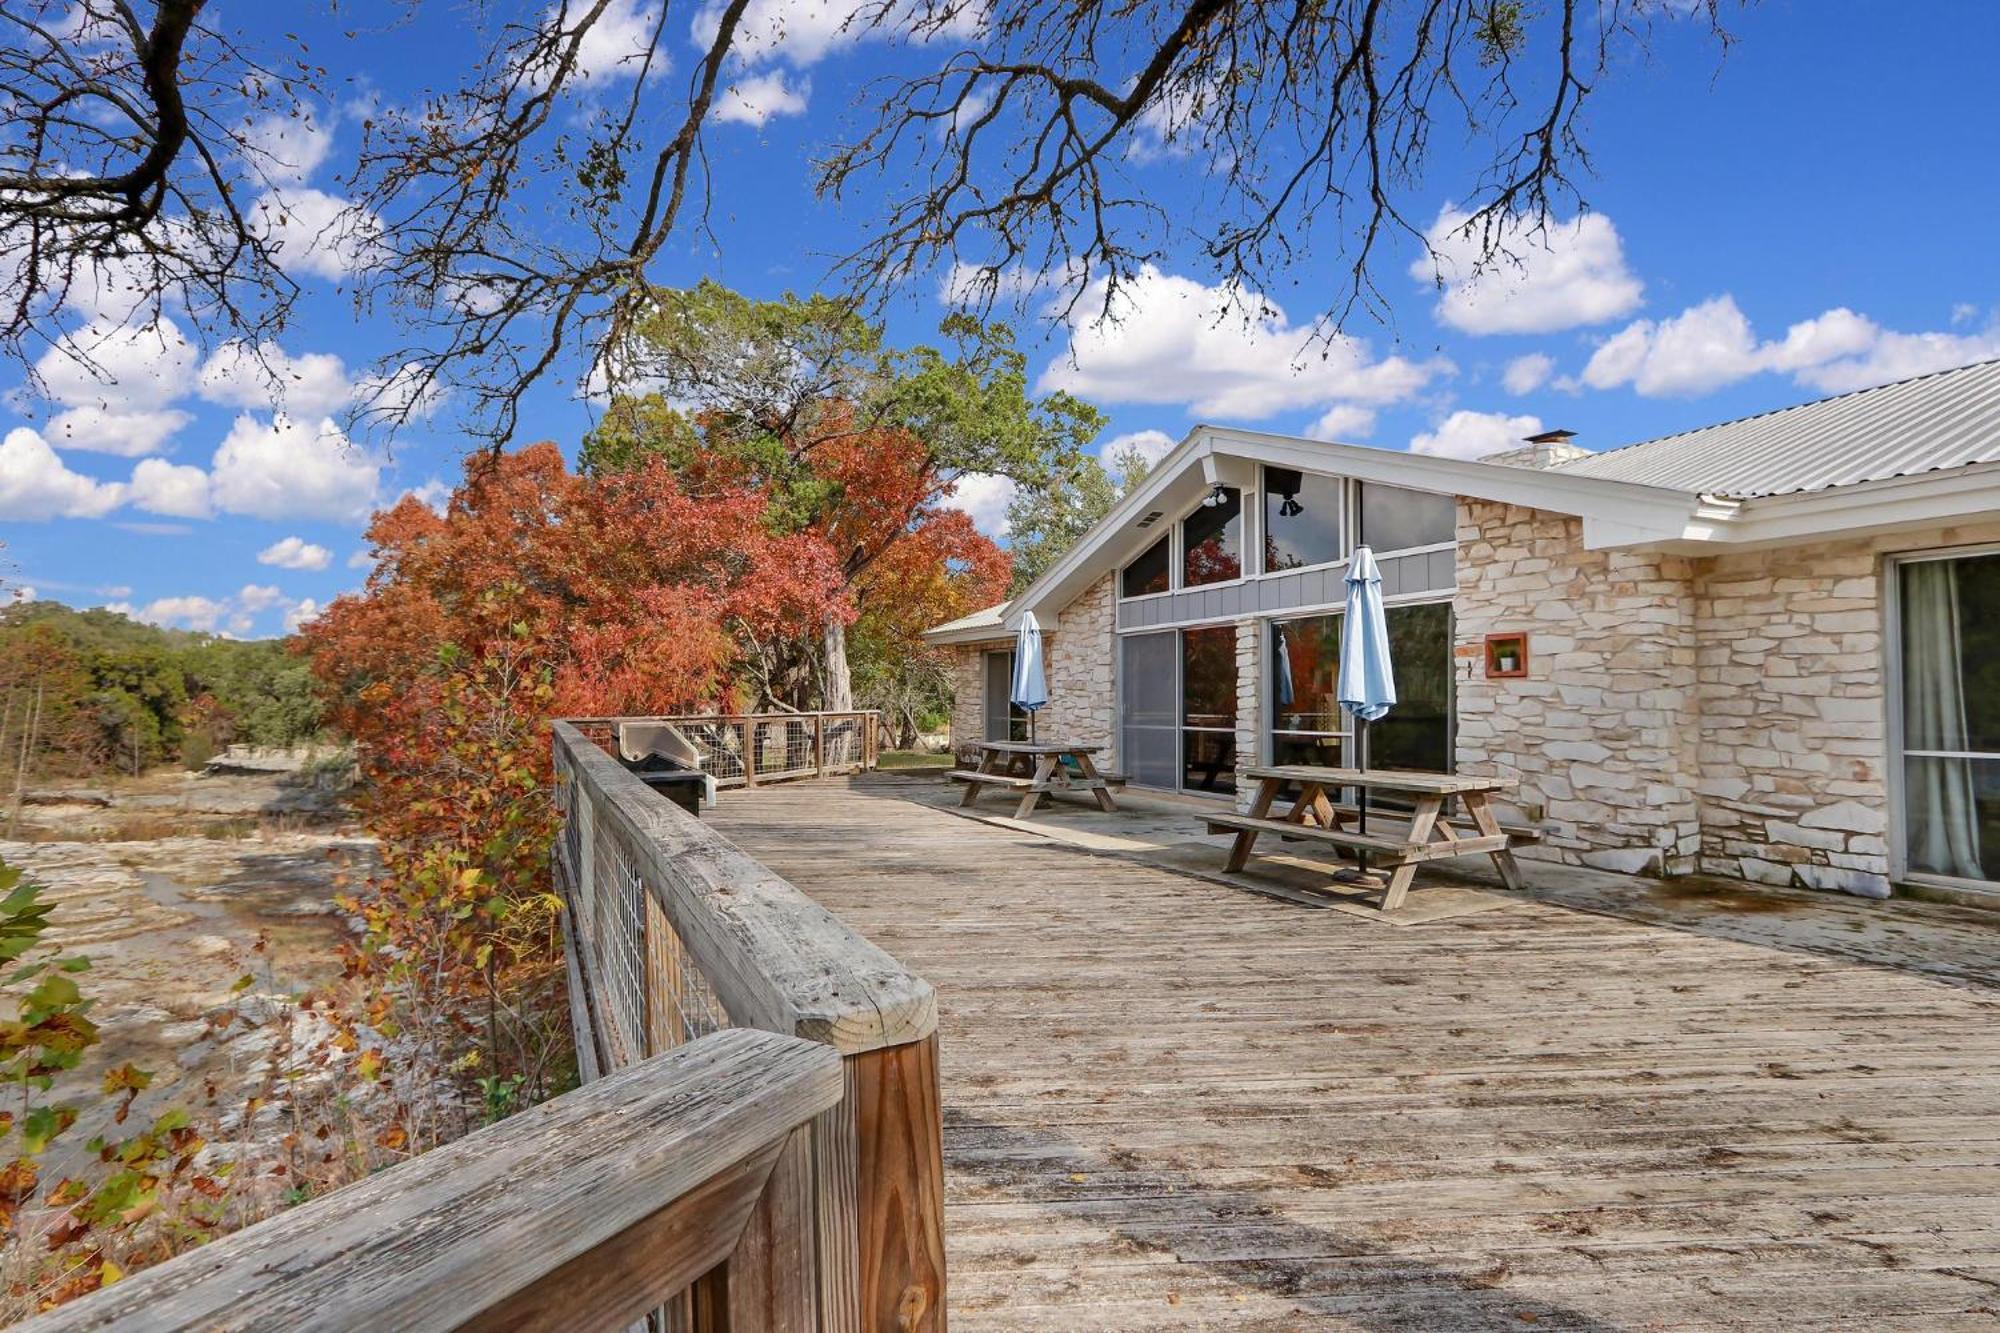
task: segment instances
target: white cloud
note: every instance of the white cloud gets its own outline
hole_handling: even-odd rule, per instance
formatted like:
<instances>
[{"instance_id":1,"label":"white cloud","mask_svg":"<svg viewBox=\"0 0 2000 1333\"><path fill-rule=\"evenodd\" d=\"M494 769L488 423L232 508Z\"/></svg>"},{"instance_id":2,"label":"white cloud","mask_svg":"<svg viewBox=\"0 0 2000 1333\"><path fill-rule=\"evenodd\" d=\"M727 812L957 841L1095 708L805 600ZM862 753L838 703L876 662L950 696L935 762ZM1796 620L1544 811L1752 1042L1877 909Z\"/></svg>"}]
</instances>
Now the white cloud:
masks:
<instances>
[{"instance_id":1,"label":"white cloud","mask_svg":"<svg viewBox=\"0 0 2000 1333\"><path fill-rule=\"evenodd\" d=\"M164 318L136 328L99 318L66 335L38 359L35 370L48 397L66 409L51 419L46 436L57 446L134 457L156 452L192 417L171 405L182 395L197 358L195 350L173 320Z\"/></svg>"},{"instance_id":2,"label":"white cloud","mask_svg":"<svg viewBox=\"0 0 2000 1333\"><path fill-rule=\"evenodd\" d=\"M297 536L288 536L257 553L257 563L293 570L325 570L331 562L331 552L325 547L308 542Z\"/></svg>"},{"instance_id":3,"label":"white cloud","mask_svg":"<svg viewBox=\"0 0 2000 1333\"><path fill-rule=\"evenodd\" d=\"M247 584L240 591L235 601L243 610L254 613L266 610L285 601L282 591L276 585L261 585Z\"/></svg>"},{"instance_id":4,"label":"white cloud","mask_svg":"<svg viewBox=\"0 0 2000 1333\"><path fill-rule=\"evenodd\" d=\"M1353 404L1338 403L1331 406L1315 420L1305 433L1314 438L1338 442L1344 439L1364 438L1374 431L1377 413L1373 409Z\"/></svg>"},{"instance_id":5,"label":"white cloud","mask_svg":"<svg viewBox=\"0 0 2000 1333\"><path fill-rule=\"evenodd\" d=\"M747 65L780 58L799 68L815 63L837 47L861 39L865 23L853 21L861 6L858 0L750 0L738 23L730 53ZM716 34L724 5L712 1L696 13L690 35L697 46L707 49Z\"/></svg>"},{"instance_id":6,"label":"white cloud","mask_svg":"<svg viewBox=\"0 0 2000 1333\"><path fill-rule=\"evenodd\" d=\"M269 114L254 119L243 132L244 156L251 168L269 181L301 185L311 178L325 162L333 149L333 132L308 109L300 107L295 115Z\"/></svg>"},{"instance_id":7,"label":"white cloud","mask_svg":"<svg viewBox=\"0 0 2000 1333\"><path fill-rule=\"evenodd\" d=\"M105 406L79 406L62 411L50 419L45 433L58 447L136 457L159 452L175 434L193 419L191 414L179 409L124 411Z\"/></svg>"},{"instance_id":8,"label":"white cloud","mask_svg":"<svg viewBox=\"0 0 2000 1333\"><path fill-rule=\"evenodd\" d=\"M953 494L945 503L967 513L982 532L995 537L1004 536L1007 531L1006 510L1017 489L1013 480L998 475L975 473L958 477Z\"/></svg>"},{"instance_id":9,"label":"white cloud","mask_svg":"<svg viewBox=\"0 0 2000 1333\"><path fill-rule=\"evenodd\" d=\"M125 501L125 487L121 484L100 482L69 469L49 444L36 430L21 426L10 431L0 443L0 518L18 521L42 521L57 517L98 518Z\"/></svg>"},{"instance_id":10,"label":"white cloud","mask_svg":"<svg viewBox=\"0 0 2000 1333\"><path fill-rule=\"evenodd\" d=\"M1602 389L1627 384L1644 396L1693 395L1707 392L1760 373L1787 373L1797 384L1828 393L1846 392L2000 356L2000 323L1974 333L1927 332L1911 334L1888 330L1850 309L1836 308L1790 326L1783 338L1762 342L1733 298L1725 293L1668 319L1635 321L1600 345L1580 375L1583 384Z\"/></svg>"},{"instance_id":11,"label":"white cloud","mask_svg":"<svg viewBox=\"0 0 2000 1333\"><path fill-rule=\"evenodd\" d=\"M110 604L107 609L118 611L140 621L162 627L214 632L220 628L226 616L230 615L230 607L224 602L197 595L160 597L137 609L124 602Z\"/></svg>"},{"instance_id":12,"label":"white cloud","mask_svg":"<svg viewBox=\"0 0 2000 1333\"><path fill-rule=\"evenodd\" d=\"M8 590L13 602L18 603L26 603L35 601L38 597L37 589L29 585L18 585Z\"/></svg>"},{"instance_id":13,"label":"white cloud","mask_svg":"<svg viewBox=\"0 0 2000 1333\"><path fill-rule=\"evenodd\" d=\"M1542 420L1532 415L1513 415L1460 410L1452 413L1432 431L1413 436L1409 446L1411 452L1458 459L1477 459L1497 452L1520 447L1524 438L1543 431Z\"/></svg>"},{"instance_id":14,"label":"white cloud","mask_svg":"<svg viewBox=\"0 0 2000 1333\"><path fill-rule=\"evenodd\" d=\"M264 236L288 273L311 273L336 282L367 263L380 227L378 220L335 195L309 187L290 187L263 193L251 207L251 224Z\"/></svg>"},{"instance_id":15,"label":"white cloud","mask_svg":"<svg viewBox=\"0 0 2000 1333\"><path fill-rule=\"evenodd\" d=\"M1065 389L1104 403L1184 404L1193 415L1258 419L1286 410L1325 409L1338 402L1380 405L1406 400L1449 366L1447 361L1413 362L1397 355L1374 361L1365 341L1306 325L1293 325L1279 308L1253 295L1166 274L1148 265L1121 292L1113 307L1114 319L1091 319L1073 326L1068 349L1039 377L1041 390ZM1086 290L1078 311L1100 311L1105 289L1102 280Z\"/></svg>"},{"instance_id":16,"label":"white cloud","mask_svg":"<svg viewBox=\"0 0 2000 1333\"><path fill-rule=\"evenodd\" d=\"M1710 300L1663 321L1638 320L1618 332L1597 349L1581 374L1584 383L1596 389L1629 382L1640 394L1651 396L1700 394L1740 379L1758 370L1758 346L1748 321L1731 297L1725 296Z\"/></svg>"},{"instance_id":17,"label":"white cloud","mask_svg":"<svg viewBox=\"0 0 2000 1333\"><path fill-rule=\"evenodd\" d=\"M340 357L327 353L309 353L294 357L274 343L264 343L254 348L242 340L231 340L218 346L200 369L197 391L203 399L218 404L271 411L281 410L302 418L317 418L337 412L348 404L355 391Z\"/></svg>"},{"instance_id":18,"label":"white cloud","mask_svg":"<svg viewBox=\"0 0 2000 1333\"><path fill-rule=\"evenodd\" d=\"M1532 353L1515 358L1508 363L1503 374L1503 385L1510 394L1523 395L1534 392L1549 380L1555 368L1555 362L1550 356L1540 353Z\"/></svg>"},{"instance_id":19,"label":"white cloud","mask_svg":"<svg viewBox=\"0 0 2000 1333\"><path fill-rule=\"evenodd\" d=\"M359 570L372 570L377 562L373 550L366 548L355 550L344 563L348 569Z\"/></svg>"},{"instance_id":20,"label":"white cloud","mask_svg":"<svg viewBox=\"0 0 2000 1333\"><path fill-rule=\"evenodd\" d=\"M432 478L417 486L406 488L398 498L414 498L441 515L445 514L453 489L448 483L436 478Z\"/></svg>"},{"instance_id":21,"label":"white cloud","mask_svg":"<svg viewBox=\"0 0 2000 1333\"><path fill-rule=\"evenodd\" d=\"M1523 220L1487 231L1478 227L1467 233L1468 214L1447 205L1427 234L1429 252L1412 262L1410 273L1421 282L1443 285L1434 313L1441 322L1471 335L1548 332L1604 322L1635 310L1643 298L1643 284L1626 266L1619 235L1608 216L1583 214L1566 222L1552 217L1540 232Z\"/></svg>"},{"instance_id":22,"label":"white cloud","mask_svg":"<svg viewBox=\"0 0 2000 1333\"><path fill-rule=\"evenodd\" d=\"M300 600L288 608L284 618L284 627L287 633L296 633L307 623L316 618L323 609L315 599L309 597Z\"/></svg>"},{"instance_id":23,"label":"white cloud","mask_svg":"<svg viewBox=\"0 0 2000 1333\"><path fill-rule=\"evenodd\" d=\"M136 507L151 513L187 518L208 518L212 512L208 475L199 467L191 465L176 465L161 459L143 459L135 466L130 485L130 496Z\"/></svg>"},{"instance_id":24,"label":"white cloud","mask_svg":"<svg viewBox=\"0 0 2000 1333\"><path fill-rule=\"evenodd\" d=\"M645 0L613 0L583 35L577 47L573 80L579 76L583 87L639 77L643 71L649 79L667 73L672 64L664 49L652 51L649 61L648 50L653 44L660 7ZM565 17L572 23L590 7L586 4L550 4L544 20L546 31ZM544 88L554 74L554 66L546 63L528 72L529 81Z\"/></svg>"},{"instance_id":25,"label":"white cloud","mask_svg":"<svg viewBox=\"0 0 2000 1333\"><path fill-rule=\"evenodd\" d=\"M406 363L390 373L369 373L356 380L353 389L353 397L365 416L408 420L429 418L447 396L447 390L434 379L427 379L422 369L415 363Z\"/></svg>"},{"instance_id":26,"label":"white cloud","mask_svg":"<svg viewBox=\"0 0 2000 1333\"><path fill-rule=\"evenodd\" d=\"M791 85L782 71L773 70L762 74L736 79L727 86L717 101L713 114L718 121L747 124L760 127L776 116L801 114L805 111L810 90L809 82L802 81L795 86Z\"/></svg>"},{"instance_id":27,"label":"white cloud","mask_svg":"<svg viewBox=\"0 0 2000 1333\"><path fill-rule=\"evenodd\" d=\"M1129 453L1135 453L1149 465L1156 464L1179 443L1175 438L1160 430L1147 429L1116 436L1104 442L1098 449L1098 456L1107 462Z\"/></svg>"},{"instance_id":28,"label":"white cloud","mask_svg":"<svg viewBox=\"0 0 2000 1333\"><path fill-rule=\"evenodd\" d=\"M267 422L246 414L238 416L213 458L210 478L214 504L223 511L266 518L311 517L338 520L358 520L371 508L380 484L380 464L350 443L335 423L326 419L314 428L279 415Z\"/></svg>"}]
</instances>

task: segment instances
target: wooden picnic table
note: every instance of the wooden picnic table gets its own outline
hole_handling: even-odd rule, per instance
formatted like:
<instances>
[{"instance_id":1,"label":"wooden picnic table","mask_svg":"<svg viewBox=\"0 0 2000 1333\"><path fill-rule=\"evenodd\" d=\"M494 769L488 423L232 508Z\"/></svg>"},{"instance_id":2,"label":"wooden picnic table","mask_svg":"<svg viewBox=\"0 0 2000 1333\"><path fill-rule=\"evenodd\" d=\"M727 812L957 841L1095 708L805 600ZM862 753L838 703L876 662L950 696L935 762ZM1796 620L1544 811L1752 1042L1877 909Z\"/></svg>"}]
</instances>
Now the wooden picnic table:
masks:
<instances>
[{"instance_id":1,"label":"wooden picnic table","mask_svg":"<svg viewBox=\"0 0 2000 1333\"><path fill-rule=\"evenodd\" d=\"M1284 765L1243 770L1259 784L1247 814L1207 816L1208 832L1235 834L1226 870L1233 873L1244 868L1261 834L1323 842L1353 854L1358 862L1374 856L1390 871L1381 905L1385 911L1401 906L1420 862L1482 852L1490 855L1507 889L1521 888L1521 877L1511 846L1538 838L1532 830L1503 828L1491 806L1491 796L1515 785L1507 779L1400 770L1364 770L1302 765ZM1339 803L1329 795L1351 787L1359 792L1389 791L1413 798L1413 812L1368 809L1370 818L1406 826L1399 835L1361 831L1358 807ZM1274 815L1273 808L1287 783L1300 789L1289 810ZM1458 799L1463 813L1457 822L1442 815L1445 800Z\"/></svg>"},{"instance_id":2,"label":"wooden picnic table","mask_svg":"<svg viewBox=\"0 0 2000 1333\"><path fill-rule=\"evenodd\" d=\"M982 741L975 744L982 754L977 769L951 770L947 779L967 785L959 805L969 808L985 786L993 786L1021 792L1015 818L1026 819L1046 794L1055 790L1090 792L1101 810L1113 813L1117 808L1108 789L1114 779L1097 771L1092 757L1105 747L1057 741ZM1070 773L1072 762L1079 776Z\"/></svg>"}]
</instances>

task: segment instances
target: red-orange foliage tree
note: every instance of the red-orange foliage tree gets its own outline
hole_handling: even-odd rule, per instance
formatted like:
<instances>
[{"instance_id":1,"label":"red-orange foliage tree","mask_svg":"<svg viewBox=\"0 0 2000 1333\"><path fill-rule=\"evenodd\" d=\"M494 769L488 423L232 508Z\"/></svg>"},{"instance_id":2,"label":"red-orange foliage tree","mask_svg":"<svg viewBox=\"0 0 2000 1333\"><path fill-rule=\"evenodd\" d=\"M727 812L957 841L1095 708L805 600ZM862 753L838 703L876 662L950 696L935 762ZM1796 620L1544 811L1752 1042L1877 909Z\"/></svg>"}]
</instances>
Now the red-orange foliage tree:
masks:
<instances>
[{"instance_id":1,"label":"red-orange foliage tree","mask_svg":"<svg viewBox=\"0 0 2000 1333\"><path fill-rule=\"evenodd\" d=\"M367 533L378 559L363 593L339 599L305 631L305 644L338 724L360 745L365 819L382 840L382 871L355 901L369 932L353 963L374 995L366 1028L393 1043L420 1069L480 1073L492 1101L543 1094L559 1076L564 1046L560 950L546 857L553 836L547 722L552 715L662 712L737 704L743 665L769 644L814 633L827 617L851 617L836 559L815 535L774 536L762 495L722 484L695 491L658 460L609 476L574 475L553 444L502 456L476 455L442 516L410 497L378 516Z\"/></svg>"}]
</instances>

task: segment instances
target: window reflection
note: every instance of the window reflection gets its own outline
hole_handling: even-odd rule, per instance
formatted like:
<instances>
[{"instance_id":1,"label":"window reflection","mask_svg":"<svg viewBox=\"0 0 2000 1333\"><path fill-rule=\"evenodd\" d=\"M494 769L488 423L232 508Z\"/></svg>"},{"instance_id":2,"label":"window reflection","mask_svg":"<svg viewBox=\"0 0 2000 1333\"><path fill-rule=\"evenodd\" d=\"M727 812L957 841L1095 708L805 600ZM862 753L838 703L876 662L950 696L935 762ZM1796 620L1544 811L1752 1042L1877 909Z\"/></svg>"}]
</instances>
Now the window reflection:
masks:
<instances>
[{"instance_id":1,"label":"window reflection","mask_svg":"<svg viewBox=\"0 0 2000 1333\"><path fill-rule=\"evenodd\" d=\"M1168 591L1171 558L1169 538L1163 535L1158 541L1148 548L1126 567L1121 577L1121 596L1128 598Z\"/></svg>"},{"instance_id":2,"label":"window reflection","mask_svg":"<svg viewBox=\"0 0 2000 1333\"><path fill-rule=\"evenodd\" d=\"M1381 553L1455 541L1456 533L1456 503L1453 497L1375 483L1360 483L1360 542L1368 544L1379 557Z\"/></svg>"},{"instance_id":3,"label":"window reflection","mask_svg":"<svg viewBox=\"0 0 2000 1333\"><path fill-rule=\"evenodd\" d=\"M1224 488L1220 504L1197 507L1182 524L1184 552L1183 587L1193 587L1235 579L1242 575L1241 539L1241 495L1239 491Z\"/></svg>"},{"instance_id":4,"label":"window reflection","mask_svg":"<svg viewBox=\"0 0 2000 1333\"><path fill-rule=\"evenodd\" d=\"M1264 513L1265 517L1264 572L1268 573L1332 562L1342 558L1342 512L1344 489L1341 479L1296 470L1266 467L1264 471Z\"/></svg>"}]
</instances>

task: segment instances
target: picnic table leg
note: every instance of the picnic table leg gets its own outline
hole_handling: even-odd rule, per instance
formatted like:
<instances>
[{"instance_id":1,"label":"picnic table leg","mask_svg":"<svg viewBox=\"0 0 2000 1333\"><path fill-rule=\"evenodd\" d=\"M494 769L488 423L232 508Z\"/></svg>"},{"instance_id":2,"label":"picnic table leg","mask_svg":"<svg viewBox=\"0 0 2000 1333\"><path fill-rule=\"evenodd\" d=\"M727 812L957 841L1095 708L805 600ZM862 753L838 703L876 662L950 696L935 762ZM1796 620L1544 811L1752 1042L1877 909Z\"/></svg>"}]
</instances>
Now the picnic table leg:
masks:
<instances>
[{"instance_id":1,"label":"picnic table leg","mask_svg":"<svg viewBox=\"0 0 2000 1333\"><path fill-rule=\"evenodd\" d=\"M976 781L969 781L959 803L962 808L971 807L979 795L982 784ZM976 771L980 773L989 773L994 771L997 754L989 751L983 751Z\"/></svg>"},{"instance_id":2,"label":"picnic table leg","mask_svg":"<svg viewBox=\"0 0 2000 1333\"><path fill-rule=\"evenodd\" d=\"M1225 873L1239 872L1244 868L1254 848L1258 835L1256 830L1238 830L1234 836L1230 854L1225 866ZM1248 814L1252 818L1266 818L1276 797L1280 784L1278 779L1262 778Z\"/></svg>"},{"instance_id":3,"label":"picnic table leg","mask_svg":"<svg viewBox=\"0 0 2000 1333\"><path fill-rule=\"evenodd\" d=\"M1097 784L1091 791L1100 810L1107 812L1115 812L1117 807L1089 755L1080 753L1076 757L1081 773L1086 780Z\"/></svg>"},{"instance_id":4,"label":"picnic table leg","mask_svg":"<svg viewBox=\"0 0 2000 1333\"><path fill-rule=\"evenodd\" d=\"M1442 797L1425 795L1419 798L1416 804L1408 837L1410 843L1422 845L1429 842L1442 805ZM1401 906L1412 883L1417 866L1416 861L1404 861L1396 865L1389 879L1382 904L1382 911L1391 911Z\"/></svg>"},{"instance_id":5,"label":"picnic table leg","mask_svg":"<svg viewBox=\"0 0 2000 1333\"><path fill-rule=\"evenodd\" d=\"M1490 805L1490 793L1473 791L1462 798L1467 811L1480 833L1491 836L1504 833ZM1507 890L1520 890L1523 886L1523 880L1515 856L1510 848L1503 848L1489 854Z\"/></svg>"},{"instance_id":6,"label":"picnic table leg","mask_svg":"<svg viewBox=\"0 0 2000 1333\"><path fill-rule=\"evenodd\" d=\"M1025 820L1033 813L1049 783L1053 769L1059 761L1053 756L1043 756L1037 762L1031 786L1024 792L1014 818Z\"/></svg>"}]
</instances>

